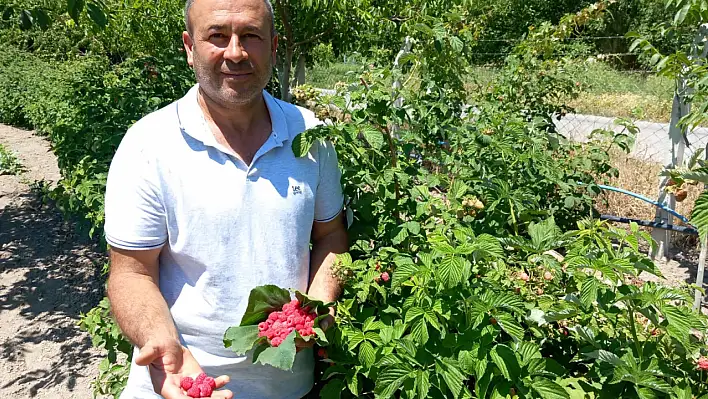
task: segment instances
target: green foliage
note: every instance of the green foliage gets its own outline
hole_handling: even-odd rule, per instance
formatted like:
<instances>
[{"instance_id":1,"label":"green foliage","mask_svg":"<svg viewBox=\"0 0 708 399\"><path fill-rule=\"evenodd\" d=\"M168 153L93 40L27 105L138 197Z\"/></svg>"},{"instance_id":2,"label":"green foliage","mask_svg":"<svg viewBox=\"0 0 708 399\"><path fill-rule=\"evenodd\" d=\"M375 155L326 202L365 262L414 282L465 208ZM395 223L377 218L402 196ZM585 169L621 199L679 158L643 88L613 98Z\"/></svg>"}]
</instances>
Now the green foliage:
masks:
<instances>
[{"instance_id":1,"label":"green foliage","mask_svg":"<svg viewBox=\"0 0 708 399\"><path fill-rule=\"evenodd\" d=\"M99 374L94 383L94 395L111 395L118 398L126 384L133 352L133 346L124 338L110 313L110 305L106 297L97 306L81 317L79 327L90 334L93 346L106 351L107 357L102 360L99 366Z\"/></svg>"},{"instance_id":2,"label":"green foliage","mask_svg":"<svg viewBox=\"0 0 708 399\"><path fill-rule=\"evenodd\" d=\"M253 362L271 366L285 370L291 370L295 359L296 351L295 340L299 339L307 342L314 340L311 336L303 337L297 330L293 331L276 347L270 345L266 337L260 337L258 324L265 321L270 313L282 310L283 306L291 301L289 291L273 285L255 287L250 293L247 307L239 326L230 327L224 334L224 345L239 355L244 355L252 351ZM314 325L319 327L319 322L329 315L329 304L310 298L298 291L294 291L301 307L306 308L318 315L314 320ZM321 346L327 346L327 339L324 332L318 327L314 327L316 335L314 341Z\"/></svg>"},{"instance_id":3,"label":"green foliage","mask_svg":"<svg viewBox=\"0 0 708 399\"><path fill-rule=\"evenodd\" d=\"M463 77L472 64L486 4L458 0L397 2L320 2L276 4L276 11L287 10L299 31L287 32L280 17L278 25L290 41L291 57L318 49L323 59L341 52L359 46L373 62L358 70L360 77L337 87L338 94L328 98L303 87L298 98L329 123L299 136L292 149L300 156L317 140L328 139L338 148L352 251L338 257L337 272L344 281L344 294L337 305L338 327L327 333L329 361L318 362L317 391L324 397L410 397L547 398L692 397L708 390L694 363L705 351L706 319L690 310L686 292L636 280L641 273L658 274L657 268L640 253L640 244L652 245L651 239L635 227L629 233L592 220L597 183L618 173L609 164L608 148L630 149L635 130L626 122L627 132L596 131L597 140L575 144L556 133L550 118L564 113L580 88L568 73L567 45L559 44L591 27L606 8L606 2L560 19L556 25L537 23L482 91L469 98ZM83 214L99 233L103 222L103 198L107 167L125 130L140 117L180 97L194 81L179 49L181 0L162 3L106 1L106 30L87 22L100 14L74 3L73 20L55 3L54 24L21 30L11 21L0 22L0 37L15 47L0 54L0 121L32 127L49 138L59 160L63 178L51 194L65 211ZM101 367L96 393L117 396L125 382L132 348L120 335L106 300L82 318L81 325L109 355ZM286 297L266 289L261 306L252 305L245 324L225 333L225 343L240 353L254 347L254 324ZM257 360L285 368L294 348L294 335L279 349L260 350ZM381 67L392 64L406 36L411 44L410 54L402 54L395 68ZM269 88L288 83L276 77ZM349 40L327 40L348 34ZM576 45L575 55L586 50Z\"/></svg>"},{"instance_id":4,"label":"green foliage","mask_svg":"<svg viewBox=\"0 0 708 399\"><path fill-rule=\"evenodd\" d=\"M7 149L0 143L0 175L6 174L13 175L17 175L23 172L25 169L14 153Z\"/></svg>"}]
</instances>

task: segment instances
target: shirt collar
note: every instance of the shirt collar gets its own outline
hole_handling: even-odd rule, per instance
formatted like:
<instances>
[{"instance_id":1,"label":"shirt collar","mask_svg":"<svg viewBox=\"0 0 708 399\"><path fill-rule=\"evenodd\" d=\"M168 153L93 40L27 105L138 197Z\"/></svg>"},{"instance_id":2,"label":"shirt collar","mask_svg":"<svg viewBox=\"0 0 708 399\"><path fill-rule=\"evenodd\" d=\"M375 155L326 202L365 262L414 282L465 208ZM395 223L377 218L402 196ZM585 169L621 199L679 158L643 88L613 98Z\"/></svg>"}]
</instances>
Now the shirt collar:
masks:
<instances>
[{"instance_id":1,"label":"shirt collar","mask_svg":"<svg viewBox=\"0 0 708 399\"><path fill-rule=\"evenodd\" d=\"M203 112L198 102L199 84L195 84L184 97L177 101L176 110L178 119L182 132L201 142L205 145L217 148L221 147L206 123ZM284 141L290 139L286 118L282 107L277 100L264 90L263 96L271 118L272 131L268 140L273 140L274 146L282 146Z\"/></svg>"}]
</instances>

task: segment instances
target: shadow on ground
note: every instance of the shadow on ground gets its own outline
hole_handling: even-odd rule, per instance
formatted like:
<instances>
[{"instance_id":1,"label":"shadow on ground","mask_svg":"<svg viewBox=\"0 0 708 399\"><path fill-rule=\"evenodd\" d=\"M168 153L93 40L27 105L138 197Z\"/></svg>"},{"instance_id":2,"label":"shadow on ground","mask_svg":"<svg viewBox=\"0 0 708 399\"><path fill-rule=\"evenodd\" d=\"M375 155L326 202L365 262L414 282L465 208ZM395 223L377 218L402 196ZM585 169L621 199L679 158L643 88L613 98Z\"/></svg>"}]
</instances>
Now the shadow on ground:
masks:
<instances>
[{"instance_id":1,"label":"shadow on ground","mask_svg":"<svg viewBox=\"0 0 708 399\"><path fill-rule=\"evenodd\" d=\"M5 332L0 337L0 355L7 364L27 362L27 370L14 380L3 384L2 388L25 383L34 397L39 389L61 384L69 390L73 388L77 377L95 372L87 367L92 361L91 341L87 335L80 332L76 324L82 314L96 306L103 296L103 280L101 270L106 258L98 243L89 239L85 233L77 233L76 222L64 221L60 213L53 204L44 202L37 191L22 194L0 212L0 321L6 324ZM42 348L43 342L54 342L60 349L58 354L46 353L37 355L54 358L44 360L43 365L32 364L27 358L29 348Z\"/></svg>"}]
</instances>

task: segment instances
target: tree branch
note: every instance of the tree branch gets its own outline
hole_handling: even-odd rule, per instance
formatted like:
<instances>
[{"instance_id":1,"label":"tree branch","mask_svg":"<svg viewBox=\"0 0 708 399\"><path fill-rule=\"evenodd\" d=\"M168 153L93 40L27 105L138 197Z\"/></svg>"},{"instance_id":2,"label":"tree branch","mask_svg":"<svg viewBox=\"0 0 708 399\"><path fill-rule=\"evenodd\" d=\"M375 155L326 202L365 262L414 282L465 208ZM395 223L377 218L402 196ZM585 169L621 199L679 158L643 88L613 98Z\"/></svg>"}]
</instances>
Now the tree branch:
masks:
<instances>
[{"instance_id":1,"label":"tree branch","mask_svg":"<svg viewBox=\"0 0 708 399\"><path fill-rule=\"evenodd\" d=\"M276 3L281 21L285 30L286 36L286 44L292 40L294 40L293 35L292 28L290 24L290 18L286 8L282 1L283 0L276 0Z\"/></svg>"},{"instance_id":2,"label":"tree branch","mask_svg":"<svg viewBox=\"0 0 708 399\"><path fill-rule=\"evenodd\" d=\"M293 44L292 46L293 48L302 45L309 43L318 39L330 33L333 29L333 27L331 27L325 31L318 34L307 39Z\"/></svg>"}]
</instances>

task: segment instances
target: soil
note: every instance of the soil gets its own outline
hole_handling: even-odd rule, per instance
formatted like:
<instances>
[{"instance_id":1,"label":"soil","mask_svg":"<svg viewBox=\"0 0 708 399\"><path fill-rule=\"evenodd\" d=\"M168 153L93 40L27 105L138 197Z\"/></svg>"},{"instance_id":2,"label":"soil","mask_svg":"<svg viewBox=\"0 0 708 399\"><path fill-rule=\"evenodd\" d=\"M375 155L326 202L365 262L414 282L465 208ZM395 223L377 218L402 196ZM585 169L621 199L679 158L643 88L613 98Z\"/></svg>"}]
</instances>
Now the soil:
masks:
<instances>
[{"instance_id":1,"label":"soil","mask_svg":"<svg viewBox=\"0 0 708 399\"><path fill-rule=\"evenodd\" d=\"M55 206L44 199L34 183L42 181L52 185L60 178L56 160L46 140L28 131L0 125L0 143L16 154L27 171L18 176L0 175L0 398L92 399L92 382L96 376L101 353L92 347L90 336L78 328L77 323L81 315L96 306L104 294L101 269L106 259L105 252L80 229L75 221L65 220Z\"/></svg>"}]
</instances>

